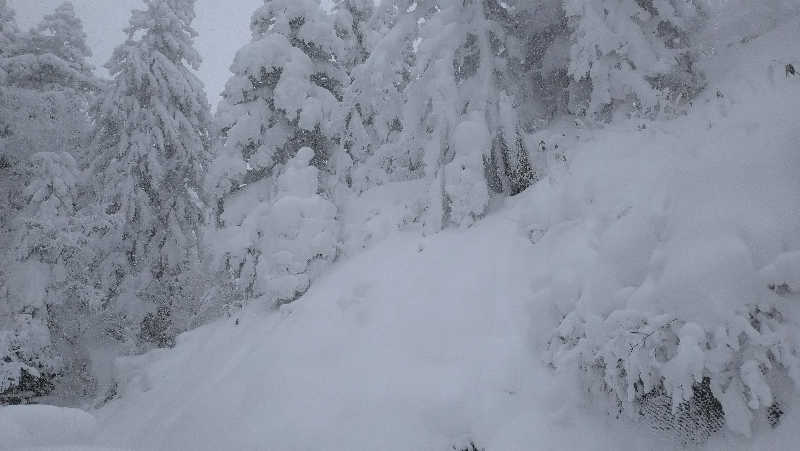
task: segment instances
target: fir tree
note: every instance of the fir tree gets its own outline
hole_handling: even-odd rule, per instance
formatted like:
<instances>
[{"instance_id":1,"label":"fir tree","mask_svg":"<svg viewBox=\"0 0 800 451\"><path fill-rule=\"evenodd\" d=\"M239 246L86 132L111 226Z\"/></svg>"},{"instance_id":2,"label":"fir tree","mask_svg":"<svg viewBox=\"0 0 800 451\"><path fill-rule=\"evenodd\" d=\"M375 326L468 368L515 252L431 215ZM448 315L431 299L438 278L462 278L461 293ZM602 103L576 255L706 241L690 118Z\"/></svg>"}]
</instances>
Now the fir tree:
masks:
<instances>
[{"instance_id":1,"label":"fir tree","mask_svg":"<svg viewBox=\"0 0 800 451\"><path fill-rule=\"evenodd\" d=\"M610 112L619 104L630 104L634 110L648 114L667 106L664 101L688 100L702 86L702 78L693 66L693 57L689 50L689 32L699 18L700 11L696 3L674 0L597 0L587 1L565 0L564 8L569 20L571 35L569 74L573 80L572 88L574 113L596 115Z\"/></svg>"},{"instance_id":2,"label":"fir tree","mask_svg":"<svg viewBox=\"0 0 800 451\"><path fill-rule=\"evenodd\" d=\"M325 167L333 145L335 111L348 77L338 62L344 50L343 41L337 36L334 22L321 9L317 1L269 0L254 13L251 22L253 40L239 51L231 68L233 75L226 87L219 109L218 120L222 139L211 179L218 197L223 197L241 184L253 182L279 170L301 147L308 146L315 150L314 164L321 169Z\"/></svg>"},{"instance_id":3,"label":"fir tree","mask_svg":"<svg viewBox=\"0 0 800 451\"><path fill-rule=\"evenodd\" d=\"M4 40L14 43L0 59L6 76L0 88L0 126L4 131L0 136L0 159L4 160L2 179L3 214L0 235L4 260L13 262L0 273L0 288L7 303L9 321L0 326L0 331L12 340L0 349L10 352L5 370L18 365L9 372L17 385L6 386L22 401L50 390L57 376L65 376L81 351L60 332L72 324L82 324L86 316L62 315L54 311L91 305L97 298L86 272L92 257L87 234L92 220L77 213L81 177L76 158L85 143L89 127L86 104L99 86L86 60L90 54L84 40L82 25L69 4L64 4L29 34L20 34L9 20L4 20ZM4 1L0 8L3 18L14 18ZM19 384L38 385L36 390L26 389ZM20 397L20 389L28 394ZM24 369L25 376L16 375Z\"/></svg>"},{"instance_id":4,"label":"fir tree","mask_svg":"<svg viewBox=\"0 0 800 451\"><path fill-rule=\"evenodd\" d=\"M424 178L430 187L426 223L433 231L448 225L469 225L484 214L492 190L510 195L517 194L535 181L536 173L522 138L541 119L546 117L549 105L529 93L533 81L542 74L543 56L557 34L555 30L561 18L557 4L543 1L531 6L524 2L497 2L493 0L470 0L462 2L395 1L391 31L377 46L362 68L356 71L348 99L353 107L348 118L349 152L355 162L352 181L359 189L393 180Z\"/></svg>"},{"instance_id":5,"label":"fir tree","mask_svg":"<svg viewBox=\"0 0 800 451\"><path fill-rule=\"evenodd\" d=\"M252 15L251 26L253 40L237 53L231 68L233 75L227 84L218 112L220 136L216 158L207 181L217 198L219 234L248 237L229 241L231 245L219 251L224 254L225 266L239 285L244 297L273 293L273 301L289 301L307 288L307 283L299 283L291 290L276 290L267 281L271 270L263 269L274 265L272 251L275 240L280 239L279 231L261 229L258 223L280 200L280 181L301 148L312 151L309 163L314 166L321 183L315 185L314 195L329 197L332 191L335 153L340 139L336 121L343 91L349 80L345 62L350 43L349 34L343 31L344 22L324 12L316 0L269 0ZM291 266L304 275L307 263ZM331 252L325 250L326 260Z\"/></svg>"},{"instance_id":6,"label":"fir tree","mask_svg":"<svg viewBox=\"0 0 800 451\"><path fill-rule=\"evenodd\" d=\"M38 53L51 53L66 62L74 69L88 75L93 69L86 59L93 55L86 42L86 34L83 29L82 21L76 16L72 2L66 2L58 6L53 13L44 16L42 20L32 31L33 46Z\"/></svg>"},{"instance_id":7,"label":"fir tree","mask_svg":"<svg viewBox=\"0 0 800 451\"><path fill-rule=\"evenodd\" d=\"M19 30L16 21L16 12L7 4L7 0L0 0L0 57L8 57L13 51L14 45L18 38Z\"/></svg>"},{"instance_id":8,"label":"fir tree","mask_svg":"<svg viewBox=\"0 0 800 451\"><path fill-rule=\"evenodd\" d=\"M96 181L97 198L114 225L106 238L109 245L104 276L108 300L117 303L114 309L124 321L135 322L157 306L140 304L139 298L152 298L159 306L166 305L171 309L181 309L180 278L198 269L200 258L200 229L206 219L206 209L200 185L209 156L209 108L203 86L191 70L200 66L200 56L192 45L197 33L190 25L194 18L194 0L147 0L146 9L132 11L127 41L116 49L107 67L115 80L96 107L97 130L93 140L92 176ZM134 332L119 332L130 339Z\"/></svg>"}]
</instances>

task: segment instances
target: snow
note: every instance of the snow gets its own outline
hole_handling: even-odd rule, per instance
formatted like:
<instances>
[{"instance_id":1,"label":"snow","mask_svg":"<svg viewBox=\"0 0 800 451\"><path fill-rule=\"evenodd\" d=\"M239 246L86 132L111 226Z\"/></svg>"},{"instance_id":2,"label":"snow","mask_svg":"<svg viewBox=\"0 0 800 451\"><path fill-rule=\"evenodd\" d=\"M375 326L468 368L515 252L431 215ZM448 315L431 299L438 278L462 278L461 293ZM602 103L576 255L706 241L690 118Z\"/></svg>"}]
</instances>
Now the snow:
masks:
<instances>
[{"instance_id":1,"label":"snow","mask_svg":"<svg viewBox=\"0 0 800 451\"><path fill-rule=\"evenodd\" d=\"M277 449L445 449L473 438L484 443L492 437L482 435L506 423L509 415L536 396L546 396L538 387L544 373L526 339L530 327L525 270L533 257L532 246L516 232L516 225L506 214L491 217L467 231L450 231L429 239L412 232L397 233L319 280L302 300L269 317L254 311L244 313L237 327L226 321L184 335L174 352L152 353L127 366L140 375L125 390L122 398L102 411L100 443L135 444L148 449L252 449L265 445ZM549 399L541 411L556 410L559 400ZM385 264L394 271L380 271Z\"/></svg>"},{"instance_id":2,"label":"snow","mask_svg":"<svg viewBox=\"0 0 800 451\"><path fill-rule=\"evenodd\" d=\"M705 68L713 83L695 103L690 115L670 122L623 121L600 132L584 129L564 131L579 136L579 144L570 150L566 176L553 176L530 192L526 223L537 236L542 259L530 269L537 288L536 303L555 306L550 315L563 323L553 338L554 364L565 372L575 371L600 357L605 362L625 362L623 376L608 370L602 377L620 399L631 401L634 380L643 379L646 393L661 376L673 404L692 396L692 384L709 375L722 383L711 388L720 397L730 430L745 436L756 435L764 410L787 382L771 380L774 366L765 355L774 352L795 387L798 350L798 305L776 297L778 280L795 280L788 269L800 243L800 180L796 175L800 135L792 117L800 87L796 79L771 76L792 53L791 43L799 39L796 20L769 36L722 50ZM773 310L784 324L754 331L747 319L756 304L761 311ZM664 363L658 360L655 337L644 341L637 334L649 336L665 329L677 345Z\"/></svg>"},{"instance_id":3,"label":"snow","mask_svg":"<svg viewBox=\"0 0 800 451\"><path fill-rule=\"evenodd\" d=\"M694 320L680 327L681 347L664 374L677 380L689 374L696 379L702 369L702 329L766 290L765 281L781 276L795 284L800 217L796 146L799 137L791 113L800 85L793 79L766 80L771 56L789 51L798 34L796 22L775 35L716 60L728 73L697 102L695 113L672 122L625 122L599 130L564 125L568 162L550 167L550 177L469 228L425 236L415 230L399 231L378 227L379 236L365 252L337 264L298 301L270 315L256 305L241 313L238 326L230 318L181 336L177 348L124 360L122 396L97 412L101 424L98 444L156 449L218 449L222 448L440 450L474 441L488 450L543 449L671 449L676 445L668 436L595 412L577 388L577 375L549 370L542 362L544 345L564 311L601 315L623 307L638 312L666 311ZM777 428L749 438L724 432L705 445L707 449L788 449L796 438L797 409L791 409ZM384 211L347 206L366 222L401 216L409 205L398 194ZM729 428L746 436L751 426L738 396L722 400L731 411ZM772 395L751 363L742 366L742 379L764 404ZM382 187L377 199L411 188L399 184Z\"/></svg>"},{"instance_id":4,"label":"snow","mask_svg":"<svg viewBox=\"0 0 800 451\"><path fill-rule=\"evenodd\" d=\"M671 449L675 444L587 410L569 383L542 366L531 338L543 320L531 304L527 270L537 258L534 245L520 235L511 210L505 210L464 231L447 231L430 239L413 232L397 233L322 277L300 301L270 316L256 308L243 312L236 326L231 318L183 335L175 349L124 360L121 369L127 376L120 398L99 412L99 444L154 449L324 449L441 450L473 440L492 450L549 449Z\"/></svg>"},{"instance_id":5,"label":"snow","mask_svg":"<svg viewBox=\"0 0 800 451\"><path fill-rule=\"evenodd\" d=\"M92 415L81 410L48 406L13 406L0 408L0 449L13 449L25 447L42 447L36 449L56 449L47 447L58 447L57 449L68 449L63 445L77 445L90 444L92 437L97 433L97 422Z\"/></svg>"},{"instance_id":6,"label":"snow","mask_svg":"<svg viewBox=\"0 0 800 451\"><path fill-rule=\"evenodd\" d=\"M117 360L118 397L93 413L39 406L0 409L0 437L11 437L10 446L87 445L143 449L412 450L448 450L474 441L488 451L541 450L675 449L675 438L632 421L615 419L585 397L580 374L570 365L590 351L602 356L633 355L625 370L631 375L663 375L675 410L706 372L720 371L729 355L705 345L710 330L730 349L749 339L770 350L782 339L780 357L795 388L800 386L800 309L795 300L800 280L800 136L796 114L800 79L783 77L781 61L791 58L800 39L800 23L794 21L765 37L722 49L706 68L711 83L686 117L665 121L623 120L602 129L567 123L528 139L545 143L546 177L521 195L490 205L485 193L463 190L464 217L490 209L486 217L430 236L411 226L424 207L414 202L426 188L421 182L396 182L374 187L344 206L346 255L322 274L299 300L271 312L256 301L237 315L181 335L175 348ZM800 437L800 394L778 392L764 379L758 348L740 362L720 396L728 427L702 446L707 450L792 449ZM313 210L330 220L336 208L315 196L309 150L301 150L279 184L291 214L282 219L313 218ZM627 330L667 329L677 318L675 355L661 364L623 348L633 340ZM468 121L456 129L456 162L472 169L487 145L485 125ZM750 304L763 299L783 309L788 326L769 335L737 322ZM785 414L774 430L755 417L779 395L784 396ZM586 348L550 349L548 343L555 333L563 337L582 336L590 342ZM624 380L613 380L631 401L633 390ZM276 261L291 262L291 255L276 253ZM236 200L243 211L251 197Z\"/></svg>"}]
</instances>

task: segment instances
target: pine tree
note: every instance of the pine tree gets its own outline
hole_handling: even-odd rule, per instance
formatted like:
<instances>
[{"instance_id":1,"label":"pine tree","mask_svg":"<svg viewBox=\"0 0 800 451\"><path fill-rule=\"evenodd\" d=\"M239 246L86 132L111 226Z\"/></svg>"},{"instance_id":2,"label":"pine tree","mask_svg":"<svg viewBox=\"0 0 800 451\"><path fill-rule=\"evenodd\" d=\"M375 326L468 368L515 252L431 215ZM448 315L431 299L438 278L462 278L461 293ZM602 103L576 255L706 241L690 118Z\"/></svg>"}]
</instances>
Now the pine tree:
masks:
<instances>
[{"instance_id":1,"label":"pine tree","mask_svg":"<svg viewBox=\"0 0 800 451\"><path fill-rule=\"evenodd\" d=\"M228 248L219 250L225 257L225 266L237 282L244 298L274 292L264 281L269 277L261 268L271 265L272 254L265 254L277 237L274 231L257 230L257 218L269 211L279 199L281 177L302 148L312 149L311 164L317 169L320 182L315 193L330 197L334 178L336 151L340 137L336 121L343 91L349 82L345 61L352 35L342 29L347 22L325 13L317 0L268 0L253 14L251 22L252 41L238 52L231 68L233 75L227 84L218 112L220 136L216 158L207 180L217 199L219 233L248 237L231 240ZM273 301L292 299L295 295L275 295Z\"/></svg>"},{"instance_id":2,"label":"pine tree","mask_svg":"<svg viewBox=\"0 0 800 451\"><path fill-rule=\"evenodd\" d=\"M116 49L107 67L115 80L96 107L97 130L93 140L92 176L96 183L97 200L114 224L105 239L109 242L103 276L108 302L116 304L111 309L124 326L118 335L124 343L136 335L135 328L146 312L162 306L178 312L187 301L189 286L180 283L181 279L198 270L201 255L200 230L206 219L206 210L200 184L209 156L209 108L203 86L191 70L200 66L200 56L192 45L197 32L192 28L195 0L147 0L146 9L132 11L127 41ZM141 298L150 298L155 305L141 305Z\"/></svg>"}]
</instances>

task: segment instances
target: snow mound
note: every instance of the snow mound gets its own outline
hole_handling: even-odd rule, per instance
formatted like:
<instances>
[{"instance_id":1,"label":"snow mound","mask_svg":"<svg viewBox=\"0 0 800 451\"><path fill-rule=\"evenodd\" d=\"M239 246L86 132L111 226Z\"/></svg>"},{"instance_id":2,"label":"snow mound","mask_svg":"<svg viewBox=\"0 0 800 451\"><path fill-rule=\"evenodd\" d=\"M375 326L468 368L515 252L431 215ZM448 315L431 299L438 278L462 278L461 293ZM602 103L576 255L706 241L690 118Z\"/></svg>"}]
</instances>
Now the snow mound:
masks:
<instances>
[{"instance_id":1,"label":"snow mound","mask_svg":"<svg viewBox=\"0 0 800 451\"><path fill-rule=\"evenodd\" d=\"M505 217L493 217L467 232L447 232L427 240L414 233L397 233L322 277L297 303L282 307L279 314L244 313L237 327L229 320L183 335L174 351L150 354L125 361L123 395L102 411L101 443L135 445L148 449L391 449L442 450L471 435L472 420L493 422L514 400L531 366L538 367L524 337L528 314L523 311L527 286L523 272L529 247L514 231L516 225Z\"/></svg>"}]
</instances>

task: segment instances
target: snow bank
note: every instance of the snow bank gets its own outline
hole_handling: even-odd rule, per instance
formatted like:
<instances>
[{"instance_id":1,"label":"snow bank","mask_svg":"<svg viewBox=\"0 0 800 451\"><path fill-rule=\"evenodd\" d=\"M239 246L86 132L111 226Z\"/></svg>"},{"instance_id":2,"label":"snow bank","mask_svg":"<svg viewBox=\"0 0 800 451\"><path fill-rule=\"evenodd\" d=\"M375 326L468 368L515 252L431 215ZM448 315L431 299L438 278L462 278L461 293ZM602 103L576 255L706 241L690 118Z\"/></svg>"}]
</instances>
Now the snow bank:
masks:
<instances>
[{"instance_id":1,"label":"snow bank","mask_svg":"<svg viewBox=\"0 0 800 451\"><path fill-rule=\"evenodd\" d=\"M253 312L241 316L239 325L223 322L183 335L174 352L143 355L137 368L129 362L127 371L138 373L123 390L124 395L102 411L101 443L135 445L147 449L391 449L442 450L473 435L472 422L498 422L509 405L517 403L516 396L536 362L526 343L527 316L522 310L527 288L523 272L528 245L514 232L515 224L502 216L482 223L469 233L447 232L429 240L412 233L397 233L319 280L302 299L271 316Z\"/></svg>"},{"instance_id":2,"label":"snow bank","mask_svg":"<svg viewBox=\"0 0 800 451\"><path fill-rule=\"evenodd\" d=\"M50 447L68 445L90 444L97 431L97 422L93 416L81 410L39 405L0 407L0 449L15 449L25 447ZM75 449L85 449L76 447Z\"/></svg>"}]
</instances>

